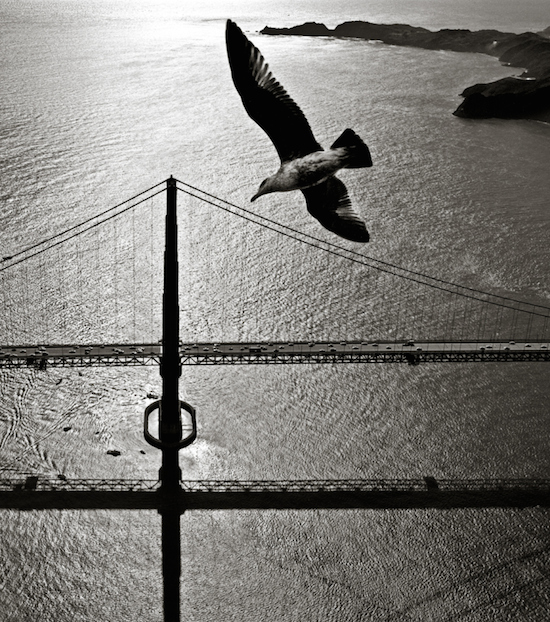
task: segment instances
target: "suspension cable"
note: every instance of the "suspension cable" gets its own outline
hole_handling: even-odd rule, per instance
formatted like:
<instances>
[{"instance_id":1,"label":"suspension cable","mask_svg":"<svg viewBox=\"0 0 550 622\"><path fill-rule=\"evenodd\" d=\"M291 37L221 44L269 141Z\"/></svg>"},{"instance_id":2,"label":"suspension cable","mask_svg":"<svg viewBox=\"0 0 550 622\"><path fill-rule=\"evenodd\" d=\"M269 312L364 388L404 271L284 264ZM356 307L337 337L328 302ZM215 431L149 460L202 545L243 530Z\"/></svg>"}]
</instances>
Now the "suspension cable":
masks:
<instances>
[{"instance_id":1,"label":"suspension cable","mask_svg":"<svg viewBox=\"0 0 550 622\"><path fill-rule=\"evenodd\" d=\"M37 247L47 243L72 231L94 220L103 216L129 202L156 188L160 185L166 183L165 181L158 183L126 200L82 222L67 229L66 230L39 242L21 251L15 253L8 258L11 259L23 254L24 254Z\"/></svg>"},{"instance_id":2,"label":"suspension cable","mask_svg":"<svg viewBox=\"0 0 550 622\"><path fill-rule=\"evenodd\" d=\"M345 258L349 261L370 267L419 284L481 302L512 309L517 309L512 303L536 307L549 313L539 313L535 311L523 311L546 318L550 312L550 307L530 303L468 287L433 277L377 259L369 257L355 251L321 239L278 222L192 186L188 183L176 180L179 184L191 188L193 192L183 188L177 188L188 195L262 227L328 253ZM479 296L493 297L503 302L488 300ZM194 193L199 192L210 198L208 199ZM448 287L459 289L464 291L451 291ZM244 214L232 211L232 209L241 210ZM416 277L432 281L432 283L423 281ZM218 201L224 205L217 204L213 200ZM406 274L400 274L394 271L400 271Z\"/></svg>"},{"instance_id":3,"label":"suspension cable","mask_svg":"<svg viewBox=\"0 0 550 622\"><path fill-rule=\"evenodd\" d=\"M518 311L516 305L530 305L534 310L522 312L547 318L550 314L550 307L538 304L534 304L446 281L378 259L366 256L356 251L305 233L266 217L181 181L176 179L178 190L192 197L281 235L347 260L365 266L435 289L485 303ZM3 259L4 262L9 261L8 265L0 266L0 273L82 234L128 211L165 191L164 180L126 200L66 230ZM148 195L135 203L127 204L144 195ZM152 194L147 194L162 185L164 186ZM114 212L124 205L128 205L124 209Z\"/></svg>"},{"instance_id":4,"label":"suspension cable","mask_svg":"<svg viewBox=\"0 0 550 622\"><path fill-rule=\"evenodd\" d=\"M110 212L127 203L126 201L97 215L54 236L17 253L9 258L4 258L4 261L10 260L14 257L18 256L21 258L16 261L12 262L5 266L0 267L0 272L4 271L45 252L68 241L109 221L136 207L142 203L165 191L164 187L156 192L145 197L121 210L78 231L75 230ZM28 252L43 245L48 244L30 254ZM73 233L67 237L62 237L69 233Z\"/></svg>"}]
</instances>

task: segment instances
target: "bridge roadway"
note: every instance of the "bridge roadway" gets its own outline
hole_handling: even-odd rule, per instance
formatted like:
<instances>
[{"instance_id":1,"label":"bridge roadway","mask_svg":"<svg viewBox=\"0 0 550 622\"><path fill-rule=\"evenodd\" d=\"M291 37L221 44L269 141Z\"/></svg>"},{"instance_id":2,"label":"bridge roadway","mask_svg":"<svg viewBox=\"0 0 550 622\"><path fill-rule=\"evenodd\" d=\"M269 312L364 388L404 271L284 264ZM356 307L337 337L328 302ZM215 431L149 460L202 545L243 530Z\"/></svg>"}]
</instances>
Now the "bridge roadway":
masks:
<instances>
[{"instance_id":1,"label":"bridge roadway","mask_svg":"<svg viewBox=\"0 0 550 622\"><path fill-rule=\"evenodd\" d=\"M324 363L360 363L399 362L414 365L425 362L535 362L550 361L550 343L538 341L523 342L507 341L418 342L406 341L393 342L355 341L333 342L276 342L184 343L180 344L181 363L185 365ZM0 367L33 367L44 369L48 367L135 366L159 364L162 348L161 343L149 344L42 345L0 346Z\"/></svg>"},{"instance_id":2,"label":"bridge roadway","mask_svg":"<svg viewBox=\"0 0 550 622\"><path fill-rule=\"evenodd\" d=\"M437 508L550 506L550 480L537 479L495 480L437 479L428 476L421 479L320 480L196 481L181 481L179 490L163 492L157 480L70 480L60 475L56 481L36 476L13 479L0 479L0 509L132 509L160 509L168 503L171 509L179 513L188 510L245 509L380 508Z\"/></svg>"}]
</instances>

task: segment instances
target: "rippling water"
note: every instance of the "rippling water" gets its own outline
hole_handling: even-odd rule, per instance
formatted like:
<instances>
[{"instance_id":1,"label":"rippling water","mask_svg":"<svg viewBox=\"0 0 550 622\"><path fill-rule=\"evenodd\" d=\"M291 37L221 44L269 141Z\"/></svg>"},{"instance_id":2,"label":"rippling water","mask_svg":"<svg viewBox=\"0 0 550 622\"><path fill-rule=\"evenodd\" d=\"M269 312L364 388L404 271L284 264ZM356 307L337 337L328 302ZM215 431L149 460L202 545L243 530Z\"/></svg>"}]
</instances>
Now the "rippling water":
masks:
<instances>
[{"instance_id":1,"label":"rippling water","mask_svg":"<svg viewBox=\"0 0 550 622\"><path fill-rule=\"evenodd\" d=\"M0 8L3 37L0 220L4 256L61 230L171 175L245 206L262 178L276 167L276 155L263 133L246 116L230 79L224 47L224 18L233 17L260 47L275 74L307 114L318 140L327 146L348 125L367 140L373 155L373 169L342 175L372 234L368 254L442 278L549 304L550 127L527 121L466 121L452 116L464 87L510 74L491 57L407 49L355 41L259 36L259 28L317 20L332 26L346 19L412 23L428 27L491 27L513 31L545 29L544 2L486 4L436 1L360 3L290 3L279 0L268 7L258 1L185 6L175 2L21 2ZM438 477L548 477L548 372L543 365L342 366L185 368L183 393L199 412L199 440L180 456L185 477L255 478ZM198 512L183 516L182 620L543 620L548 603L548 511L534 510L416 511ZM5 620L157 620L161 618L159 520L154 512L3 512L0 609ZM36 473L52 477L156 477L160 458L142 439L141 420L148 393L161 390L157 369L6 371L0 373L0 464L5 474ZM241 227L189 204L185 222L204 243L203 276L234 247ZM257 259L234 284L266 300L288 267L314 259L282 255L280 245L252 255ZM255 202L255 210L318 234L298 195ZM330 330L333 317L291 301L288 314L265 315L273 330L291 333L300 323L297 308ZM322 287L344 277L314 263ZM199 325L198 340L221 330L215 325ZM193 253L183 247L184 266Z\"/></svg>"}]
</instances>

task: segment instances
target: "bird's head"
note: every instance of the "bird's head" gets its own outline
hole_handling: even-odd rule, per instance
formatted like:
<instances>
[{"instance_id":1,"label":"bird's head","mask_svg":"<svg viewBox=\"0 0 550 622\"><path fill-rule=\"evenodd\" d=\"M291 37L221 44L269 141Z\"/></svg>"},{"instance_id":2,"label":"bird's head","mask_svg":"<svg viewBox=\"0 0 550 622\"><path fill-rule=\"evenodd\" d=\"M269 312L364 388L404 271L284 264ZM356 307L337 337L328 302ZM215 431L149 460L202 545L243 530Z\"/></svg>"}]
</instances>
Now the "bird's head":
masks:
<instances>
[{"instance_id":1,"label":"bird's head","mask_svg":"<svg viewBox=\"0 0 550 622\"><path fill-rule=\"evenodd\" d=\"M262 181L260 185L257 193L251 198L251 202L255 201L256 199L265 194L276 191L274 187L273 189L272 179L270 176Z\"/></svg>"}]
</instances>

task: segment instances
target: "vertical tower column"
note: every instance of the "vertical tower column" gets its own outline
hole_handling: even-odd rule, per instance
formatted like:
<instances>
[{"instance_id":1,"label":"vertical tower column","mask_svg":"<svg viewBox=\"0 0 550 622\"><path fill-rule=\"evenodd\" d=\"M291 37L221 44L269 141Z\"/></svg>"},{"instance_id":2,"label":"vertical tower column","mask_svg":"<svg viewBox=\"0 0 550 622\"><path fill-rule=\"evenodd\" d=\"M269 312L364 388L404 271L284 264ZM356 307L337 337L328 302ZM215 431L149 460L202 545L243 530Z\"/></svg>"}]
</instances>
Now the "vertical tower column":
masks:
<instances>
[{"instance_id":1,"label":"vertical tower column","mask_svg":"<svg viewBox=\"0 0 550 622\"><path fill-rule=\"evenodd\" d=\"M162 454L162 464L159 475L163 489L178 489L181 478L181 471L178 461L179 444L182 438L182 428L178 387L181 374L181 367L179 351L179 275L177 244L177 193L176 180L171 176L167 181L167 201L164 266L163 319L162 353L160 367L160 372L162 379L162 395L160 407L160 423L159 432Z\"/></svg>"},{"instance_id":2,"label":"vertical tower column","mask_svg":"<svg viewBox=\"0 0 550 622\"><path fill-rule=\"evenodd\" d=\"M193 442L196 437L196 427L195 408L179 399L179 379L181 375L181 365L179 347L179 284L177 214L177 193L176 180L172 176L167 181L167 199L164 268L164 283L162 319L162 349L160 365L160 372L162 379L162 398L146 407L144 419L144 435L148 443L162 451L162 459L159 477L161 485L159 493L162 536L161 540L162 556L164 622L180 622L181 535L180 530L180 517L184 510L181 505L182 493L180 485L181 475L178 458L179 450ZM158 411L159 432L157 438L150 432L149 417ZM182 412L186 416L186 425L182 425ZM186 436L181 438L185 430Z\"/></svg>"},{"instance_id":3,"label":"vertical tower column","mask_svg":"<svg viewBox=\"0 0 550 622\"><path fill-rule=\"evenodd\" d=\"M179 352L179 273L177 243L177 190L175 178L171 177L167 182L167 203L164 262L163 318L162 353L160 369L162 380L162 393L159 412L159 437L162 454L162 462L159 476L163 498L161 509L161 527L162 567L164 588L163 597L164 622L180 622L181 535L180 530L180 512L177 499L171 500L170 492L179 493L181 474L178 457L182 432L179 392L179 379L181 375L181 366Z\"/></svg>"}]
</instances>

